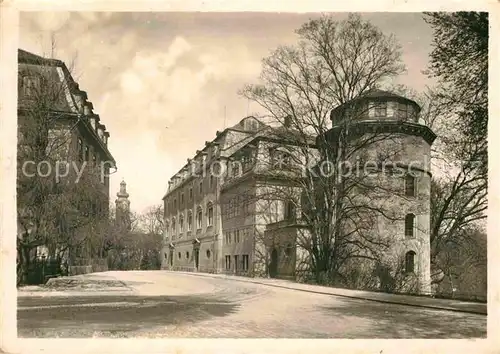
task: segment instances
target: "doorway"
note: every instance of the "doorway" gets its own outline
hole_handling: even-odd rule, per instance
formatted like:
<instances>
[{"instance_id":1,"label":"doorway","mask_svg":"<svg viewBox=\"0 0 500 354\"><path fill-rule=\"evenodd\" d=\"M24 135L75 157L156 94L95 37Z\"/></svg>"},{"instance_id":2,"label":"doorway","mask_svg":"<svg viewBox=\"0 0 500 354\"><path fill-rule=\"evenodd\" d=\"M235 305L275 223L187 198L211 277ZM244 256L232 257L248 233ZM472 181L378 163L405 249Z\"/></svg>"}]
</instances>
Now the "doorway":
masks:
<instances>
[{"instance_id":1,"label":"doorway","mask_svg":"<svg viewBox=\"0 0 500 354\"><path fill-rule=\"evenodd\" d=\"M194 250L194 254L195 266L196 270L198 270L199 264L199 248L195 248Z\"/></svg>"},{"instance_id":2,"label":"doorway","mask_svg":"<svg viewBox=\"0 0 500 354\"><path fill-rule=\"evenodd\" d=\"M271 278L276 278L278 271L278 251L274 247L272 251L271 254L271 260L269 266L269 274Z\"/></svg>"}]
</instances>

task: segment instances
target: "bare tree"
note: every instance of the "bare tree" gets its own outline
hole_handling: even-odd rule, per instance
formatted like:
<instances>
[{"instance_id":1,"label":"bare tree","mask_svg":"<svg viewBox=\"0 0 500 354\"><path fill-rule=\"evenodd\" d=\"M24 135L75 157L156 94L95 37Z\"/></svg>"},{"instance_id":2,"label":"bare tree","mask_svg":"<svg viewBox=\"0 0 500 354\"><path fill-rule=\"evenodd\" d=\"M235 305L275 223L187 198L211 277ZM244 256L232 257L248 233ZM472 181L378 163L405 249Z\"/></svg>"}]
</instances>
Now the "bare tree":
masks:
<instances>
[{"instance_id":1,"label":"bare tree","mask_svg":"<svg viewBox=\"0 0 500 354\"><path fill-rule=\"evenodd\" d=\"M32 56L27 65L20 65L19 82L19 106L18 110L19 128L17 197L18 209L18 236L17 240L18 260L18 282L25 282L30 264L36 256L33 251L39 246L46 246L49 251L49 256L56 257L69 250L81 247L88 241L89 233L85 229L107 217L106 198L102 191L101 180L102 174L99 166L77 158L71 143L74 132L83 124L89 124L82 114L72 113L67 107L68 79L70 72L62 62ZM61 79L56 68L60 68L65 77ZM79 176L80 171L84 172Z\"/></svg>"},{"instance_id":2,"label":"bare tree","mask_svg":"<svg viewBox=\"0 0 500 354\"><path fill-rule=\"evenodd\" d=\"M383 162L396 161L401 151L400 134L376 130L376 126L356 126L356 119L366 113L367 107L348 107L344 104L355 101L403 71L400 48L393 36L384 35L380 30L356 15L349 15L347 20L338 22L327 16L307 22L297 32L300 39L297 45L280 47L264 60L259 84L248 85L241 90L241 95L257 103L266 110L267 114L261 118L274 127L278 123L286 128L274 128L268 133L283 145L288 146L287 157L301 171L296 178L280 171L281 176L266 176L262 183L262 192L258 197L264 200L289 201L307 226L298 233L296 242L305 252L305 259L301 261L317 282L349 283L348 274L360 259L378 263L381 253L390 245L391 236L373 232L373 226L381 216L389 223L401 221L401 216L383 199L389 194L405 200L400 186L389 181L399 171L395 168L387 176L378 169ZM357 173L349 173L346 162L371 163L372 172L363 169ZM344 107L334 114L334 129L329 129L328 123L333 107ZM261 207L262 214L268 214L267 208ZM263 251L263 257L269 256Z\"/></svg>"}]
</instances>

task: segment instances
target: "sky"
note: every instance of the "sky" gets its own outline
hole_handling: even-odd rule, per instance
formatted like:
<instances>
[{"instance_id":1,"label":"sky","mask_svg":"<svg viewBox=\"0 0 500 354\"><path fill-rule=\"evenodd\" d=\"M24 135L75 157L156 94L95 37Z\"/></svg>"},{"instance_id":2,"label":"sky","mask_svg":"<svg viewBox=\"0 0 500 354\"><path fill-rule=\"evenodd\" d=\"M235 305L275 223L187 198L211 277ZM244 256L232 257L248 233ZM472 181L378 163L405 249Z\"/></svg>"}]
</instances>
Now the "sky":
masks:
<instances>
[{"instance_id":1,"label":"sky","mask_svg":"<svg viewBox=\"0 0 500 354\"><path fill-rule=\"evenodd\" d=\"M116 160L118 169L111 177L110 194L113 202L122 179L126 181L132 210L141 213L151 206L161 204L168 185L168 181L205 142L213 139L217 130L233 125L246 116L258 110L257 106L238 96L237 91L245 84L258 82L262 58L279 45L296 43L297 38L294 31L309 19L320 14L260 13L143 12L139 13L121 12L23 12L20 16L20 48L41 55L61 59L72 68L72 72L81 89L86 91L94 109L110 133L109 148ZM395 83L404 84L422 92L431 81L421 72L426 69L431 48L432 30L423 20L421 13L386 13L362 13L363 18L369 20L387 34L394 34L401 45L407 70ZM341 19L346 18L346 13L331 14ZM55 39L55 50L51 50L51 38Z\"/></svg>"}]
</instances>

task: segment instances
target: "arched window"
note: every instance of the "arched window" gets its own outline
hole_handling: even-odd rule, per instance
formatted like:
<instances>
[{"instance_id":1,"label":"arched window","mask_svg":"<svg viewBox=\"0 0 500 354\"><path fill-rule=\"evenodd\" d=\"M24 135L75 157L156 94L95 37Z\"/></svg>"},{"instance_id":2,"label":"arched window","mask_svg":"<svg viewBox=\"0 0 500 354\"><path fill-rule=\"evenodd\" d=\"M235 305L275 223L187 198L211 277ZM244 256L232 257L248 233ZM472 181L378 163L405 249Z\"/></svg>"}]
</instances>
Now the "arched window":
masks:
<instances>
[{"instance_id":1,"label":"arched window","mask_svg":"<svg viewBox=\"0 0 500 354\"><path fill-rule=\"evenodd\" d=\"M193 219L192 212L193 211L189 210L187 216L187 230L189 233L192 229Z\"/></svg>"},{"instance_id":2,"label":"arched window","mask_svg":"<svg viewBox=\"0 0 500 354\"><path fill-rule=\"evenodd\" d=\"M409 273L413 273L415 270L415 258L416 254L414 251L410 251L405 254L405 272Z\"/></svg>"},{"instance_id":3,"label":"arched window","mask_svg":"<svg viewBox=\"0 0 500 354\"><path fill-rule=\"evenodd\" d=\"M197 230L202 229L202 217L203 215L201 206L200 205L197 209Z\"/></svg>"},{"instance_id":4,"label":"arched window","mask_svg":"<svg viewBox=\"0 0 500 354\"><path fill-rule=\"evenodd\" d=\"M411 213L405 216L405 236L410 237L414 237L415 215Z\"/></svg>"},{"instance_id":5,"label":"arched window","mask_svg":"<svg viewBox=\"0 0 500 354\"><path fill-rule=\"evenodd\" d=\"M207 219L208 223L207 226L212 226L213 224L213 205L210 201L207 205Z\"/></svg>"},{"instance_id":6,"label":"arched window","mask_svg":"<svg viewBox=\"0 0 500 354\"><path fill-rule=\"evenodd\" d=\"M184 229L184 217L181 213L179 220L179 232L182 233L183 233Z\"/></svg>"},{"instance_id":7,"label":"arched window","mask_svg":"<svg viewBox=\"0 0 500 354\"><path fill-rule=\"evenodd\" d=\"M416 177L411 174L407 174L405 177L405 196L411 197L415 197L416 195Z\"/></svg>"}]
</instances>

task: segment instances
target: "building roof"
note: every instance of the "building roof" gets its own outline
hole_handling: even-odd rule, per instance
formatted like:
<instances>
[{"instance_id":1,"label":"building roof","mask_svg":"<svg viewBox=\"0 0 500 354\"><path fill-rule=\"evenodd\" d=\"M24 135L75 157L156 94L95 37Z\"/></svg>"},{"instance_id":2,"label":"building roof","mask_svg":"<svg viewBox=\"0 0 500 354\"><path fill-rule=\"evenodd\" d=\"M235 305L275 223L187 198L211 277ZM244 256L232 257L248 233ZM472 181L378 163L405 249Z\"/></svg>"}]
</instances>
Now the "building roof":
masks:
<instances>
[{"instance_id":1,"label":"building roof","mask_svg":"<svg viewBox=\"0 0 500 354\"><path fill-rule=\"evenodd\" d=\"M381 90L377 89L373 89L362 94L355 98L336 107L331 111L330 116L332 120L335 114L339 111L355 102L367 99L391 99L403 102L410 103L416 106L420 111L420 106L414 101L408 98L390 91Z\"/></svg>"}]
</instances>

